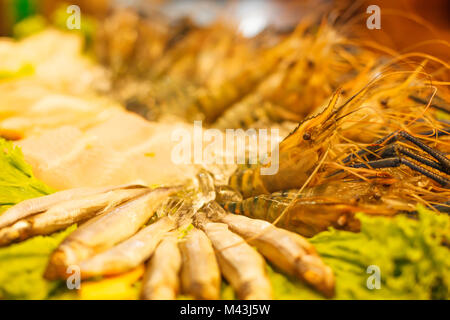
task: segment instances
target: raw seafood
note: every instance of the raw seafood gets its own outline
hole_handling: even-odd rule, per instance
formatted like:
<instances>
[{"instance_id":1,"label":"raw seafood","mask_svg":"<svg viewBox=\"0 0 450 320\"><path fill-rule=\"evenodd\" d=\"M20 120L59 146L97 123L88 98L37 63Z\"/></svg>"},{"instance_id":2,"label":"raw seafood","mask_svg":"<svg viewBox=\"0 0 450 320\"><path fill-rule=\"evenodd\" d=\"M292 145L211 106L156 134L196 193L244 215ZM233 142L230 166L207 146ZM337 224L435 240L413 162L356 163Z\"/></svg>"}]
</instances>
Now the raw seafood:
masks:
<instances>
[{"instance_id":1,"label":"raw seafood","mask_svg":"<svg viewBox=\"0 0 450 320\"><path fill-rule=\"evenodd\" d=\"M100 252L108 249L131 236L142 227L155 212L156 208L171 194L177 191L177 188L157 188L138 198L113 209L90 221L78 229L67 238L63 242L52 255L45 273L45 277L49 279L54 279L60 277L66 277L66 270L69 265L76 265L90 257Z\"/></svg>"}]
</instances>

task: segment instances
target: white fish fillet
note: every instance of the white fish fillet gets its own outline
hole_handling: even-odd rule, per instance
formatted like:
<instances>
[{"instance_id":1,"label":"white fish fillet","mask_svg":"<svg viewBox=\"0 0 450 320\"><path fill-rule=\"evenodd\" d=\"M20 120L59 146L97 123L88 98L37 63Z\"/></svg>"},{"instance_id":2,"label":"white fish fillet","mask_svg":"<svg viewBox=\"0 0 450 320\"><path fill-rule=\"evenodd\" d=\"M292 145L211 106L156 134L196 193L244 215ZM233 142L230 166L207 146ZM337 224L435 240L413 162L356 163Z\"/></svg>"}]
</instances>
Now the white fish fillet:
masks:
<instances>
[{"instance_id":1,"label":"white fish fillet","mask_svg":"<svg viewBox=\"0 0 450 320\"><path fill-rule=\"evenodd\" d=\"M56 189L64 189L80 187L94 187L98 186L140 182L149 185L161 184L166 185L180 184L196 175L197 168L190 163L176 163L173 157L172 152L177 142L170 139L173 130L181 128L190 128L185 125L173 125L150 123L139 117L122 111L120 114L84 132L76 128L67 126L45 131L40 135L32 136L17 143L21 148L27 161L32 165L33 171L37 177Z\"/></svg>"},{"instance_id":2,"label":"white fish fillet","mask_svg":"<svg viewBox=\"0 0 450 320\"><path fill-rule=\"evenodd\" d=\"M85 131L86 136L91 136L100 137L105 146L107 146L117 151L126 151L131 147L143 143L156 133L157 127L153 126L143 118L135 114L128 112L117 112L111 115L107 120L92 127Z\"/></svg>"}]
</instances>

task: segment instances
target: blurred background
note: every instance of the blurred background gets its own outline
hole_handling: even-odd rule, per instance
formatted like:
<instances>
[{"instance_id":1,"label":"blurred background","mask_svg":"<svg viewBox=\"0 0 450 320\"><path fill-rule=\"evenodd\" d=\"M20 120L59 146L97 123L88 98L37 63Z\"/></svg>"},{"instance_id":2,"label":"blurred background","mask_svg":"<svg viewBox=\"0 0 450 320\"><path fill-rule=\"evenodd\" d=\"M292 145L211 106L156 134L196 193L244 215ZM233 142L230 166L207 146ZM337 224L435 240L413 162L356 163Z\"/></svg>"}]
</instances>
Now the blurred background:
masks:
<instances>
[{"instance_id":1,"label":"blurred background","mask_svg":"<svg viewBox=\"0 0 450 320\"><path fill-rule=\"evenodd\" d=\"M189 16L198 24L207 24L218 16L222 15L239 23L240 31L247 36L253 36L270 25L281 29L291 27L301 20L305 12L311 12L311 7L315 13L328 12L332 9L336 24L352 35L374 42L398 52L419 51L431 54L442 59L449 60L450 24L450 1L446 0L356 0L278 0L245 0L241 1L225 0L208 1L202 0L187 0L179 1L171 0L73 0L69 1L49 0L0 0L0 35L20 37L22 30L16 25L23 20L39 16L26 25L28 29L30 25L37 27L45 22L58 20L55 13L73 3L81 7L82 17L86 19L87 15L96 19L103 19L113 7L124 6L132 6L144 13L157 10L170 17ZM381 8L381 30L367 30L366 25L367 14L365 9L374 3Z\"/></svg>"}]
</instances>

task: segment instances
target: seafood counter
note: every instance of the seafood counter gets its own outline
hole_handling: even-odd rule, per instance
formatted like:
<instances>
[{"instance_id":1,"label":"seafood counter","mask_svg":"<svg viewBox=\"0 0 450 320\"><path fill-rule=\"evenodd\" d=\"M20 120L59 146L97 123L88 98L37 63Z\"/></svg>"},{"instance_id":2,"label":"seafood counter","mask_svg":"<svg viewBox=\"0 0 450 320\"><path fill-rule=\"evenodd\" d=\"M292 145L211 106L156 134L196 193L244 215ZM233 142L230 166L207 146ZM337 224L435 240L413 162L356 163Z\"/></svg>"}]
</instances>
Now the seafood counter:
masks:
<instances>
[{"instance_id":1,"label":"seafood counter","mask_svg":"<svg viewBox=\"0 0 450 320\"><path fill-rule=\"evenodd\" d=\"M450 298L450 200L450 111L448 87L449 65L444 61L425 54L384 54L348 35L319 13L309 15L291 29L267 28L253 37L246 37L231 23L218 19L209 25L199 25L186 18L171 19L158 13L147 16L131 9L120 9L97 22L94 34L59 29L56 22L19 39L0 38L0 298L9 299L444 299ZM382 290L372 290L367 279L369 266L377 266L382 272ZM244 148L224 148L230 132L244 132ZM254 150L270 144L264 157L255 156ZM279 136L265 140L267 132L278 132ZM181 147L185 161L176 161ZM199 122L205 129L197 135Z\"/></svg>"}]
</instances>

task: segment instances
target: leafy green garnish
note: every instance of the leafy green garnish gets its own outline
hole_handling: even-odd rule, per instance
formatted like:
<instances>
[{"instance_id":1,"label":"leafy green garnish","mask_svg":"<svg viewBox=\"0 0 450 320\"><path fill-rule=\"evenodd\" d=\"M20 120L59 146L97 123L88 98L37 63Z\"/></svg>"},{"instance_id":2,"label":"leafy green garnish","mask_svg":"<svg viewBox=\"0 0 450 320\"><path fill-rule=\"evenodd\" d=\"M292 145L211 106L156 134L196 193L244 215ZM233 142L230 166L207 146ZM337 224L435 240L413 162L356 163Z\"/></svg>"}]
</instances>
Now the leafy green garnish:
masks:
<instances>
[{"instance_id":1,"label":"leafy green garnish","mask_svg":"<svg viewBox=\"0 0 450 320\"><path fill-rule=\"evenodd\" d=\"M34 74L35 70L32 64L26 63L21 66L18 70L0 70L0 81L5 80L11 80L32 75Z\"/></svg>"},{"instance_id":2,"label":"leafy green garnish","mask_svg":"<svg viewBox=\"0 0 450 320\"><path fill-rule=\"evenodd\" d=\"M58 286L60 282L56 281L51 282L43 279L42 275L50 254L57 246L77 226L72 226L65 231L46 237L40 236L0 249L0 298L15 299L40 299L47 298ZM0 212L4 212L9 207L27 199L45 195L51 193L52 189L34 177L30 166L25 162L21 150L10 142L0 138Z\"/></svg>"},{"instance_id":3,"label":"leafy green garnish","mask_svg":"<svg viewBox=\"0 0 450 320\"><path fill-rule=\"evenodd\" d=\"M31 166L25 162L20 148L16 147L10 142L0 138L0 214L6 210L7 208L20 202L26 199L32 198L48 194L53 192L53 189L49 187L34 177L32 171Z\"/></svg>"},{"instance_id":4,"label":"leafy green garnish","mask_svg":"<svg viewBox=\"0 0 450 320\"><path fill-rule=\"evenodd\" d=\"M444 214L440 215L418 206L418 219L412 219L402 215L392 218L367 216L361 213L358 217L361 222L361 232L355 233L345 231L331 230L318 234L310 240L326 263L333 269L336 277L336 299L450 299L450 252L448 246L450 235L450 217ZM300 285L297 289L294 281L286 282L283 275L276 275L281 278L275 282L284 283L275 290L278 298L286 299L293 297L308 299L318 297L309 293ZM374 273L369 266L374 266L380 270L380 289L369 289L367 285Z\"/></svg>"},{"instance_id":5,"label":"leafy green garnish","mask_svg":"<svg viewBox=\"0 0 450 320\"><path fill-rule=\"evenodd\" d=\"M47 24L45 18L40 15L34 15L26 18L15 24L13 28L13 36L17 39L21 39L39 32L45 29Z\"/></svg>"},{"instance_id":6,"label":"leafy green garnish","mask_svg":"<svg viewBox=\"0 0 450 320\"><path fill-rule=\"evenodd\" d=\"M49 256L56 248L63 239L76 229L76 224L66 230L49 236L38 236L17 244L12 245L4 248L0 248L0 298L15 299L42 299L49 298L55 290L64 285L64 281L48 281L43 278L43 274L47 264Z\"/></svg>"}]
</instances>

